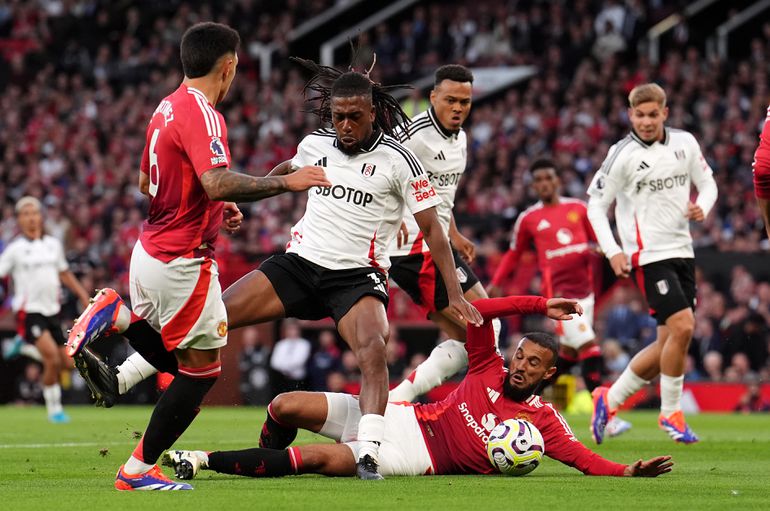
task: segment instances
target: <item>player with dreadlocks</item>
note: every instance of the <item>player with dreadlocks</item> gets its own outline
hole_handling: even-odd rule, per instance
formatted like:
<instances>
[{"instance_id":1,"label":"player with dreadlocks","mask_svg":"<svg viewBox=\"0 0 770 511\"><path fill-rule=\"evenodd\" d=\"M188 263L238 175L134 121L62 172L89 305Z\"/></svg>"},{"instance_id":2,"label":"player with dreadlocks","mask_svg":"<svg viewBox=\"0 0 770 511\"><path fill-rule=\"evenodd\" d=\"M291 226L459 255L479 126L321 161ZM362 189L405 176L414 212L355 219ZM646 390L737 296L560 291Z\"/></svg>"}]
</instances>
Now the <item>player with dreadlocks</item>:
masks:
<instances>
[{"instance_id":1,"label":"player with dreadlocks","mask_svg":"<svg viewBox=\"0 0 770 511\"><path fill-rule=\"evenodd\" d=\"M478 311L463 298L448 241L437 217L436 206L441 202L417 157L388 134L407 118L387 88L371 82L367 73L341 72L303 60L296 60L314 73L305 88L318 94L319 103L315 111L323 121L330 121L333 128L322 128L305 137L298 146L296 156L288 163L277 166L272 175L288 174L306 165L323 166L331 186L309 189L305 214L292 229L286 253L271 257L224 292L229 329L289 317L314 320L332 316L340 334L356 355L362 374L359 402L360 410L356 445L357 475L362 479L383 479L378 470L378 445L383 441L385 424L384 416L388 395L388 376L385 347L389 330L386 314L388 299L387 270L389 266L388 247L398 230L406 208L414 215L448 288L450 315L475 325L484 323ZM100 315L80 320L73 333L82 332L77 342L84 345L105 331L118 331L110 318L106 326ZM267 462L293 473L302 470L302 460L286 451L276 451ZM272 416L268 416L263 432L264 439L281 428ZM347 416L348 410L336 410L330 401L327 416ZM106 373L94 370L91 377L92 383Z\"/></svg>"}]
</instances>

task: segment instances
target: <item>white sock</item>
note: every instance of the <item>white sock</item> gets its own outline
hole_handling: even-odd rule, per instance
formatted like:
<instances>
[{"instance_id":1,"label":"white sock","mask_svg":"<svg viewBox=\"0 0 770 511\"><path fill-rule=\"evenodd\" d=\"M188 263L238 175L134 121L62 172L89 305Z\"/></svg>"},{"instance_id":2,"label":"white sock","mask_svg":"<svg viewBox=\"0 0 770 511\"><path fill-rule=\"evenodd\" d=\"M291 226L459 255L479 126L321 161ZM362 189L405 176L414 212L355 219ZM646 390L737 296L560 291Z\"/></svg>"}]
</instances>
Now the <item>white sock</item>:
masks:
<instances>
[{"instance_id":1,"label":"white sock","mask_svg":"<svg viewBox=\"0 0 770 511\"><path fill-rule=\"evenodd\" d=\"M115 326L118 332L122 333L127 330L131 323L131 310L124 304L120 304L117 317L115 321Z\"/></svg>"},{"instance_id":2,"label":"white sock","mask_svg":"<svg viewBox=\"0 0 770 511\"><path fill-rule=\"evenodd\" d=\"M63 408L61 402L61 386L57 383L52 385L43 387L43 394L47 410L49 417L62 412Z\"/></svg>"},{"instance_id":3,"label":"white sock","mask_svg":"<svg viewBox=\"0 0 770 511\"><path fill-rule=\"evenodd\" d=\"M681 401L683 389L684 376L669 376L661 373L660 382L661 404L661 414L666 417L681 409Z\"/></svg>"},{"instance_id":4,"label":"white sock","mask_svg":"<svg viewBox=\"0 0 770 511\"><path fill-rule=\"evenodd\" d=\"M134 475L143 474L147 472L152 469L154 465L150 465L143 462L139 460L132 455L125 464L123 468L124 473L130 475Z\"/></svg>"},{"instance_id":5,"label":"white sock","mask_svg":"<svg viewBox=\"0 0 770 511\"><path fill-rule=\"evenodd\" d=\"M610 388L607 395L608 404L611 410L615 410L629 397L649 383L649 381L643 379L634 373L629 365Z\"/></svg>"},{"instance_id":6,"label":"white sock","mask_svg":"<svg viewBox=\"0 0 770 511\"><path fill-rule=\"evenodd\" d=\"M24 342L21 346L20 350L20 354L36 361L42 363L42 357L39 351L36 346Z\"/></svg>"},{"instance_id":7,"label":"white sock","mask_svg":"<svg viewBox=\"0 0 770 511\"><path fill-rule=\"evenodd\" d=\"M412 380L406 379L390 392L389 401L410 402L418 396L423 394L441 384L446 380L467 366L468 358L464 343L450 338L435 347L428 358L415 369Z\"/></svg>"},{"instance_id":8,"label":"white sock","mask_svg":"<svg viewBox=\"0 0 770 511\"><path fill-rule=\"evenodd\" d=\"M202 451L193 451L196 456L201 460L201 468L203 469L207 469L209 461L208 452Z\"/></svg>"},{"instance_id":9,"label":"white sock","mask_svg":"<svg viewBox=\"0 0 770 511\"><path fill-rule=\"evenodd\" d=\"M371 456L374 460L378 462L378 449L384 438L385 422L384 416L375 414L365 414L360 418L358 429L358 440L361 444L359 451L359 459L363 458L367 454Z\"/></svg>"},{"instance_id":10,"label":"white sock","mask_svg":"<svg viewBox=\"0 0 770 511\"><path fill-rule=\"evenodd\" d=\"M117 374L119 394L123 395L135 385L158 372L157 369L148 362L138 353L132 353L118 368L118 374Z\"/></svg>"}]
</instances>

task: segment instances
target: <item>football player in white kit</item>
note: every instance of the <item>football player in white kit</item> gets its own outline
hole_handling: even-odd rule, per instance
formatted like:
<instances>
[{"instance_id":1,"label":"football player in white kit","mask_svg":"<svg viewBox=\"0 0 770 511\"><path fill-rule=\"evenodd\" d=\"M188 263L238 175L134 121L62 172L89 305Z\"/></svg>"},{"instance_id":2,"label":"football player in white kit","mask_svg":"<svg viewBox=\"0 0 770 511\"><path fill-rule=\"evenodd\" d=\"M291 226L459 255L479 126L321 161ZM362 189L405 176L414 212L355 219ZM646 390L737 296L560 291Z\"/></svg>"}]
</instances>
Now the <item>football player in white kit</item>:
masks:
<instances>
[{"instance_id":1,"label":"football player in white kit","mask_svg":"<svg viewBox=\"0 0 770 511\"><path fill-rule=\"evenodd\" d=\"M13 281L13 293L12 308L17 317L19 332L26 342L34 344L42 356L43 370L43 393L49 420L54 423L67 423L69 418L62 409L59 379L61 370L70 366L62 348L66 341L61 331L60 307L61 283L65 285L77 296L84 308L88 303L88 294L69 268L61 242L56 238L44 233L41 201L33 197L27 196L20 199L15 206L20 235L9 244L0 256L0 278L11 273Z\"/></svg>"},{"instance_id":2,"label":"football player in white kit","mask_svg":"<svg viewBox=\"0 0 770 511\"><path fill-rule=\"evenodd\" d=\"M444 65L435 72L434 87L430 95L431 108L417 115L408 125L400 127L398 134L402 144L413 151L425 169L433 187L442 201L436 208L441 228L450 241L458 279L465 297L469 301L487 297L486 292L469 265L475 257L475 245L457 230L452 212L457 188L467 164L467 138L462 126L471 110L473 73L462 65ZM465 348L466 328L448 309L449 302L443 275L437 272L437 265L413 215L407 212L398 236L389 247L392 263L390 276L426 313L449 337L433 349L429 357L390 393L390 401L409 401L435 387L467 366L467 353ZM499 320L494 318L493 323L496 339L499 334Z\"/></svg>"},{"instance_id":3,"label":"football player in white kit","mask_svg":"<svg viewBox=\"0 0 770 511\"><path fill-rule=\"evenodd\" d=\"M363 479L379 479L377 451L384 434L384 412L388 397L388 375L385 354L388 331L386 312L387 292L388 247L399 228L406 208L413 214L427 242L431 246L441 274L446 277L449 294L449 313L457 319L479 324L483 321L477 310L463 298L449 244L438 218L436 207L441 201L422 166L413 153L383 131L392 130L383 114L392 119L380 91L363 73L349 72L337 77L320 106L321 119L329 116L334 129L321 129L302 139L290 168L312 165L322 165L332 186L310 190L305 214L291 230L291 238L285 254L274 256L230 287L224 294L232 327L286 317L308 319L333 318L341 335L356 355L362 374L357 475Z\"/></svg>"},{"instance_id":4,"label":"football player in white kit","mask_svg":"<svg viewBox=\"0 0 770 511\"><path fill-rule=\"evenodd\" d=\"M588 215L600 246L618 278L632 276L646 298L652 315L658 322L657 340L638 353L611 388L601 387L594 390L594 413L591 424L592 435L597 443L602 442L606 425L626 399L660 374L661 410L658 424L674 441L689 444L699 439L686 423L681 407L686 354L692 337L696 296L694 255L689 221L703 222L716 201L717 189L711 169L702 154L697 140L688 132L663 126L668 114L665 91L655 83L638 85L629 94L629 116L633 129L629 135L614 145L589 187ZM607 215L607 208L616 201L615 215L622 248L616 243ZM692 184L698 191L697 201L690 201Z\"/></svg>"}]
</instances>

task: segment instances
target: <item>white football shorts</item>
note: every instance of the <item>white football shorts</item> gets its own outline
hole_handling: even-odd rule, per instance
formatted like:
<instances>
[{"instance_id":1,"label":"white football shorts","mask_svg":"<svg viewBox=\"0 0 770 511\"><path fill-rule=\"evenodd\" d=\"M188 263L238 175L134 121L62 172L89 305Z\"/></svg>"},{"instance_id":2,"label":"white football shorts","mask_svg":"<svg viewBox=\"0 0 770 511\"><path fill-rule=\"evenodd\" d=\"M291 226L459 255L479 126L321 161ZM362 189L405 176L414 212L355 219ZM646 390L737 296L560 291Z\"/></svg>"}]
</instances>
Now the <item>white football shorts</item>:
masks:
<instances>
[{"instance_id":1,"label":"white football shorts","mask_svg":"<svg viewBox=\"0 0 770 511\"><path fill-rule=\"evenodd\" d=\"M380 473L385 476L392 475L402 475L415 476L435 473L430 456L412 406L400 404L388 403L385 414L385 432L383 441L378 452ZM360 443L356 441L361 412L358 399L350 394L338 393L325 393L328 406L327 419L319 434L346 444L353 452L354 458L358 459Z\"/></svg>"},{"instance_id":2,"label":"white football shorts","mask_svg":"<svg viewBox=\"0 0 770 511\"><path fill-rule=\"evenodd\" d=\"M133 250L130 266L130 289L131 305L134 313L148 321L153 328L160 332L167 350L193 348L202 350L219 348L227 344L227 315L218 278L218 267L213 259L204 257L192 258L180 257L165 263L148 254L138 240Z\"/></svg>"},{"instance_id":3,"label":"white football shorts","mask_svg":"<svg viewBox=\"0 0 770 511\"><path fill-rule=\"evenodd\" d=\"M594 295L590 293L587 297L577 300L579 304L583 307L584 311L583 316L573 315L573 319L566 321L556 321L556 326L555 330L559 337L559 341L562 346L568 347L577 350L586 343L595 339L595 333L592 327L594 312Z\"/></svg>"}]
</instances>

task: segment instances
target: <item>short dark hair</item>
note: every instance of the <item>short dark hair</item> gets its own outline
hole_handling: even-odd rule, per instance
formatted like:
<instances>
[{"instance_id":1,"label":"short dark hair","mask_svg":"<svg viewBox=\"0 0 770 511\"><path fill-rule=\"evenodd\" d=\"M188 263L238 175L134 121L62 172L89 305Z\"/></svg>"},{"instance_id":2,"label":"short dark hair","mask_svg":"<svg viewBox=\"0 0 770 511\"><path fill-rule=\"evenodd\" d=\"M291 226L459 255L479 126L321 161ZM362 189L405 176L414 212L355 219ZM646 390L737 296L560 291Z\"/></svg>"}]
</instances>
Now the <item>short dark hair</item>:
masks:
<instances>
[{"instance_id":1,"label":"short dark hair","mask_svg":"<svg viewBox=\"0 0 770 511\"><path fill-rule=\"evenodd\" d=\"M459 82L468 82L473 83L474 77L471 71L465 66L454 64L450 64L439 67L436 71L434 77L434 87L439 85L443 80L449 80Z\"/></svg>"},{"instance_id":2,"label":"short dark hair","mask_svg":"<svg viewBox=\"0 0 770 511\"><path fill-rule=\"evenodd\" d=\"M180 54L184 75L189 78L196 78L204 76L211 72L218 60L224 55L237 52L240 44L240 37L237 31L226 25L212 22L203 22L192 26L183 35L180 47Z\"/></svg>"},{"instance_id":3,"label":"short dark hair","mask_svg":"<svg viewBox=\"0 0 770 511\"><path fill-rule=\"evenodd\" d=\"M342 97L365 96L372 98L372 81L361 73L351 71L341 74L333 83L331 89L331 97Z\"/></svg>"},{"instance_id":4,"label":"short dark hair","mask_svg":"<svg viewBox=\"0 0 770 511\"><path fill-rule=\"evenodd\" d=\"M554 171L558 176L558 170L555 163L551 160L547 158L541 158L534 161L530 166L530 173L533 173L539 169L550 168L554 169Z\"/></svg>"},{"instance_id":5,"label":"short dark hair","mask_svg":"<svg viewBox=\"0 0 770 511\"><path fill-rule=\"evenodd\" d=\"M549 367L553 366L557 362L559 351L559 343L557 339L550 334L543 332L528 332L522 337L541 346L551 351L553 356Z\"/></svg>"}]
</instances>

